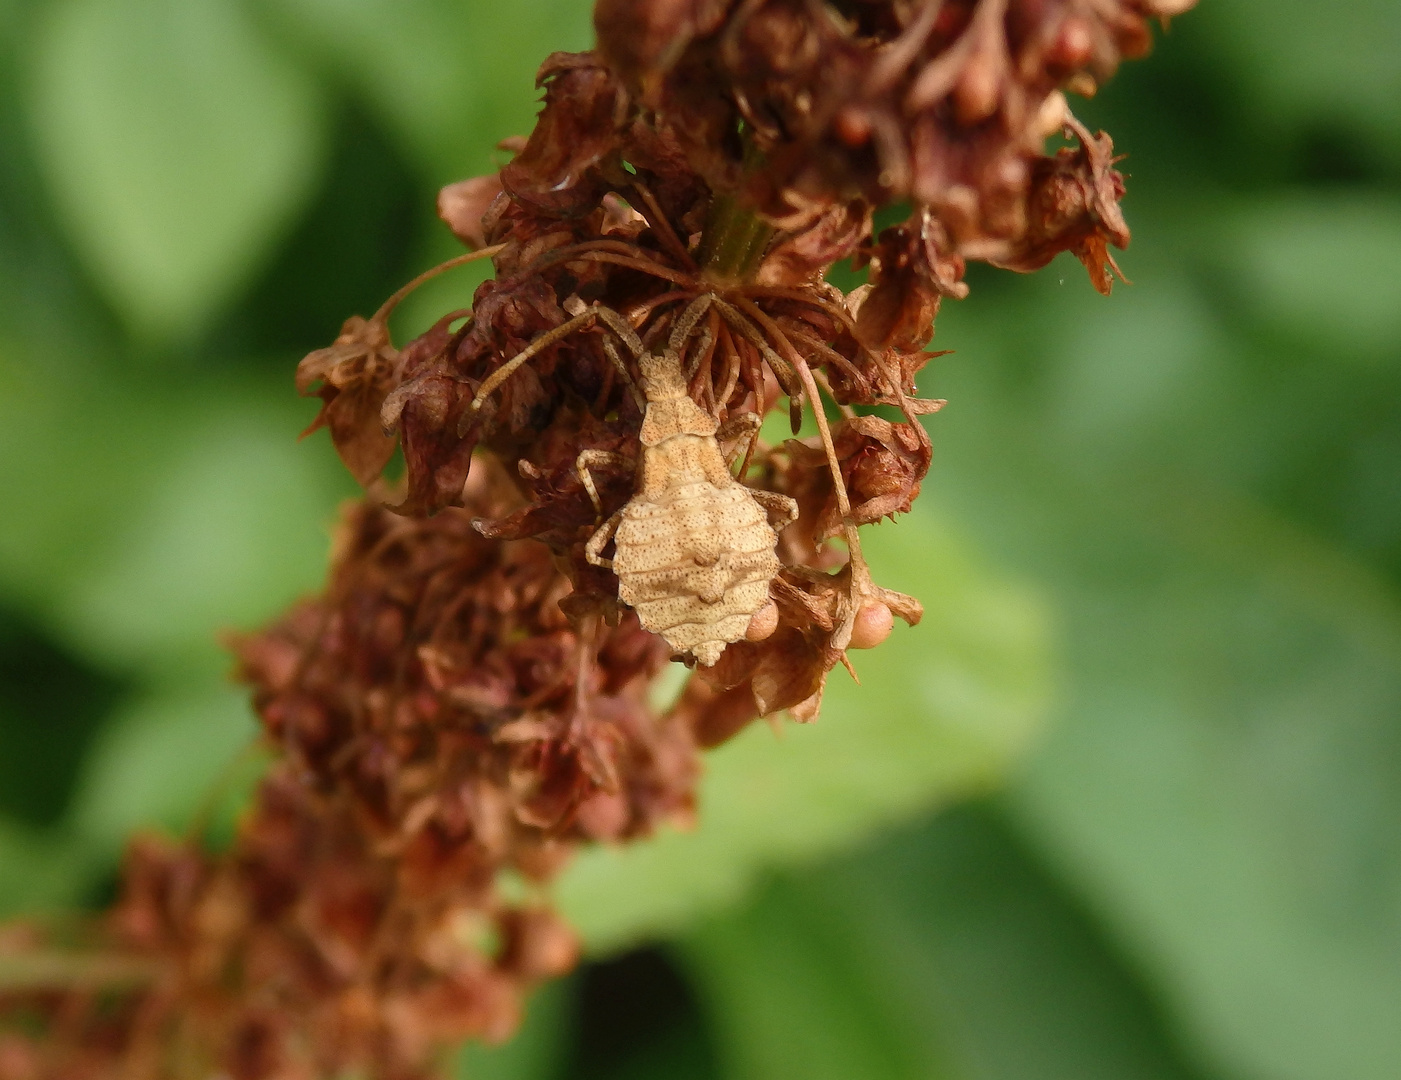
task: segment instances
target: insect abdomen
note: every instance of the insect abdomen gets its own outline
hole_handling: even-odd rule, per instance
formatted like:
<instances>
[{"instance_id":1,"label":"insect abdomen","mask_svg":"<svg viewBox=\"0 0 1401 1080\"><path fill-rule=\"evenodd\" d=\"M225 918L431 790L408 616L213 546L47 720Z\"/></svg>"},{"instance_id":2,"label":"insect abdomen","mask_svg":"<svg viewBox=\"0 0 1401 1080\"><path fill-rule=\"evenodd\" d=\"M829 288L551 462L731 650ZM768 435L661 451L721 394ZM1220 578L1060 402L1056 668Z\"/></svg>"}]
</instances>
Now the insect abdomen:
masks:
<instances>
[{"instance_id":1,"label":"insect abdomen","mask_svg":"<svg viewBox=\"0 0 1401 1080\"><path fill-rule=\"evenodd\" d=\"M625 507L615 537L614 569L620 581L619 599L636 609L643 626L664 638L676 651L692 653L703 666L713 664L727 644L743 637L753 615L768 601L769 585L780 566L774 550L777 539L764 511L744 487L736 483L718 487L705 481L677 486L650 500L635 500Z\"/></svg>"}]
</instances>

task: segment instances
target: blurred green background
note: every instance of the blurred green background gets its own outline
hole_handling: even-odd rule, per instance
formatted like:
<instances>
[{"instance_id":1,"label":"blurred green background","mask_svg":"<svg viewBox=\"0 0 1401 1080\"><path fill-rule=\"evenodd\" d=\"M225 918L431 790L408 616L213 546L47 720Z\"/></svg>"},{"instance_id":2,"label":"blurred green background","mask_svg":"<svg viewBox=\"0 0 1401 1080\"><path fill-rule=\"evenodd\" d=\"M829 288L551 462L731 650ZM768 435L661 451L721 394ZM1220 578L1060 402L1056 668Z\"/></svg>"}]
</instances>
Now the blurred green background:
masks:
<instances>
[{"instance_id":1,"label":"blurred green background","mask_svg":"<svg viewBox=\"0 0 1401 1080\"><path fill-rule=\"evenodd\" d=\"M974 268L970 299L944 308L924 393L951 399L931 424L938 456L916 513L871 535L878 578L923 597L929 618L856 662L865 685L838 678L817 726L753 729L711 757L701 830L581 858L558 887L560 901L588 936L593 959L578 975L537 995L523 1036L502 1050L467 1049L463 1073L480 1079L1393 1080L1401 1071L1401 6L1392 1L1206 0L1078 113L1125 151L1134 246L1120 261L1134 284L1101 299L1071 261L1026 278ZM141 823L182 828L254 730L243 694L227 682L217 631L257 625L321 582L332 513L353 491L323 437L294 439L315 410L291 391L294 362L418 270L460 249L432 215L438 185L496 167L495 142L530 129L533 70L550 50L588 47L589 5L572 0L0 0L0 915L92 905L107 897L122 836ZM471 295L467 270L429 286L398 317L400 340Z\"/></svg>"}]
</instances>

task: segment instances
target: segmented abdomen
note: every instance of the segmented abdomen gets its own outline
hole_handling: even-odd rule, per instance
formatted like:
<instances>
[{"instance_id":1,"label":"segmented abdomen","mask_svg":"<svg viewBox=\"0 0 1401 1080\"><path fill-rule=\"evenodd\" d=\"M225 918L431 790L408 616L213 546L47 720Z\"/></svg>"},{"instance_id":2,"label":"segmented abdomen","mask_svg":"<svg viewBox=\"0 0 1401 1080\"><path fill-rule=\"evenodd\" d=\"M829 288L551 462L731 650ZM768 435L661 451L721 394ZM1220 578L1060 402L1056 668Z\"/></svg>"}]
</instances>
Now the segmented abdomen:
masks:
<instances>
[{"instance_id":1,"label":"segmented abdomen","mask_svg":"<svg viewBox=\"0 0 1401 1080\"><path fill-rule=\"evenodd\" d=\"M704 481L668 489L649 499L635 498L624 508L615 539L614 569L620 581L619 598L637 611L643 627L662 636L675 651L692 653L702 665L714 664L727 644L743 638L753 615L767 602L770 583L780 566L775 553L776 536L763 509L740 483L718 487Z\"/></svg>"}]
</instances>

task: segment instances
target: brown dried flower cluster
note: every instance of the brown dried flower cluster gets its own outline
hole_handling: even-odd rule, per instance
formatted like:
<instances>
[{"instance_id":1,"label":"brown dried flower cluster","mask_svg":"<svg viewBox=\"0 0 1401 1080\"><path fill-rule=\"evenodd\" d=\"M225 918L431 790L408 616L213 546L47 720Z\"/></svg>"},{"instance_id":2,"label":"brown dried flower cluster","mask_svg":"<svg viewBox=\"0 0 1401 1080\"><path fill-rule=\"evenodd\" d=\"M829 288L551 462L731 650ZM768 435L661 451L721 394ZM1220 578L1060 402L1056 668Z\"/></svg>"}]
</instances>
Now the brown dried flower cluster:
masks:
<instances>
[{"instance_id":1,"label":"brown dried flower cluster","mask_svg":"<svg viewBox=\"0 0 1401 1080\"><path fill-rule=\"evenodd\" d=\"M909 510L932 461L922 417L943 405L915 394L941 298L962 295L968 258L1029 271L1070 250L1108 293L1113 247L1128 244L1109 136L1089 134L1067 111L1063 90L1085 92L1149 45L1148 22L1190 6L1176 0L599 0L597 53L551 55L539 72L546 102L530 138L510 140L504 169L445 188L438 211L472 251L426 273L300 364L297 388L323 399L318 420L369 497L344 515L327 591L234 647L276 761L227 853L142 838L126 860L123 899L97 931L87 977L0 993L0 1079L223 1076L241 1079L430 1075L453 1040L509 1035L525 988L572 965L576 944L548 907L548 883L579 843L628 841L692 815L698 748L719 744L761 714L816 719L829 670L922 614L918 600L877 586L861 553L860 529ZM478 257L493 259L495 277L402 350L391 344L387 318L422 279ZM661 714L648 702L655 679L676 658L695 668L677 702ZM869 284L843 295L824 276L841 259L869 269ZM872 236L874 211L904 202L907 220ZM0 948L38 947L20 931ZM1045 154L1056 131L1074 143ZM400 449L403 476L385 474Z\"/></svg>"},{"instance_id":2,"label":"brown dried flower cluster","mask_svg":"<svg viewBox=\"0 0 1401 1080\"><path fill-rule=\"evenodd\" d=\"M770 220L799 230L835 205L913 203L913 214L903 227L924 273L946 295L957 295L961 258L981 259L1017 270L1037 269L1059 250L1074 250L1106 291L1104 240L1123 248L1129 234L1116 205L1122 188L1112 174L1108 137L1094 138L1097 151L1059 160L1060 170L1044 169L1045 138L1064 129L1089 149L1092 137L1069 115L1063 90L1089 94L1126 59L1145 54L1151 45L1149 22L1183 12L1194 0L853 0L824 3L807 0L599 0L595 15L599 50L647 113L667 120L692 166L717 190L740 191ZM1070 171L1081 189L1072 200L1061 182Z\"/></svg>"},{"instance_id":3,"label":"brown dried flower cluster","mask_svg":"<svg viewBox=\"0 0 1401 1080\"><path fill-rule=\"evenodd\" d=\"M815 715L825 672L841 659L862 609L879 604L914 622L920 613L915 601L879 589L867 578L854 529L908 508L930 463L929 440L915 416L939 405L913 397L932 323L872 333L860 310L820 278L836 257L855 252L870 221L834 213L805 232L783 235L726 205L691 168L671 130L634 107L618 79L592 55L552 57L542 70L547 102L535 132L500 176L501 189L474 181L444 200L458 235L492 244L497 273L477 294L470 323L451 333L451 316L407 349L399 386L386 397L380 419L401 434L408 474L402 512L430 512L457 500L478 447L515 466L526 505L508 517L477 524L484 535L502 539L532 537L550 546L571 583L573 610L617 618L618 583L588 560L585 545L599 523L636 495L645 404L634 391L638 373L620 370L612 334L601 322L551 344L499 386L492 401L477 409L484 386L504 364L597 303L621 314L649 349L662 349L690 301L708 295L716 300L679 345L692 399L723 426L787 403L793 427L823 392L836 404L841 417L817 438L755 445L747 457L753 488L795 498L809 511L785 530L779 548L787 556L774 584L780 631L740 649L704 674L725 688L749 684L750 716L796 707L805 716ZM581 452L614 458L616 466L594 471L597 507L577 463ZM855 553L844 576L822 575L840 559L828 542L840 536ZM857 415L862 406L896 409L894 420ZM379 426L365 423L360 438L378 438Z\"/></svg>"},{"instance_id":4,"label":"brown dried flower cluster","mask_svg":"<svg viewBox=\"0 0 1401 1080\"><path fill-rule=\"evenodd\" d=\"M683 723L658 723L646 705L646 689L667 655L631 618L603 632L584 650L557 603L568 590L539 544L491 542L473 530L465 509L418 521L360 504L350 509L338 535L335 570L326 597L299 605L270 630L236 642L241 674L253 687L267 737L283 752L226 856L141 837L128 853L122 899L103 927L107 961L122 961L116 986L0 995L0 1014L46 1017L58 1036L40 1045L0 1037L0 1077L140 1076L321 1077L367 1068L385 1078L425 1075L446 1045L469 1036L502 1039L514 1029L524 988L570 969L578 952L572 934L546 908L539 889L577 839L620 838L647 831L658 818L688 816L695 768L692 738ZM500 513L503 494L484 472L471 495L472 510ZM507 869L520 879L516 903L503 902L497 879Z\"/></svg>"}]
</instances>

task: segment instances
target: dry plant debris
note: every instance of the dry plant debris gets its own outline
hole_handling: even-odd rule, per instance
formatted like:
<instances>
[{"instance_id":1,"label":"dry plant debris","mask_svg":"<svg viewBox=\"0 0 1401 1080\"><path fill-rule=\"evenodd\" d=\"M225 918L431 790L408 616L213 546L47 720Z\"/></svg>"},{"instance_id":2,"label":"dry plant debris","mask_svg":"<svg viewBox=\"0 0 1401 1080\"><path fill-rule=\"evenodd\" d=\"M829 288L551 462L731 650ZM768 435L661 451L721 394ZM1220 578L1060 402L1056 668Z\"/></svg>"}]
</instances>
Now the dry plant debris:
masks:
<instances>
[{"instance_id":1,"label":"dry plant debris","mask_svg":"<svg viewBox=\"0 0 1401 1080\"><path fill-rule=\"evenodd\" d=\"M1070 250L1104 293L1128 238L1111 141L1073 119L1064 92L1086 93L1150 44L1149 25L1191 5L1173 0L598 0L596 53L551 55L539 71L545 103L531 135L502 145L515 156L500 172L445 188L439 214L472 251L423 276L486 257L496 270L466 310L452 311L400 350L389 339L387 316L413 283L301 363L296 385L324 402L318 419L368 496L342 520L327 592L233 646L276 761L227 853L146 837L132 841L119 904L74 943L16 926L0 942L7 952L61 954L73 976L0 991L0 1080L54 1078L432 1076L453 1040L509 1036L528 986L568 969L577 954L571 934L549 911L548 883L580 842L633 840L693 814L698 748L719 744L761 714L816 720L828 671L922 614L918 600L877 586L861 553L860 529L909 510L932 459L923 417L942 405L915 393L942 298L963 296L968 259L1026 271ZM661 716L648 705L648 687L673 657L696 668L677 704ZM786 409L794 434L808 409L819 434L767 444L758 429L771 410ZM824 277L842 259L869 270L869 283L845 295ZM875 210L906 204L905 221L872 235ZM399 448L404 475L383 474Z\"/></svg>"}]
</instances>

